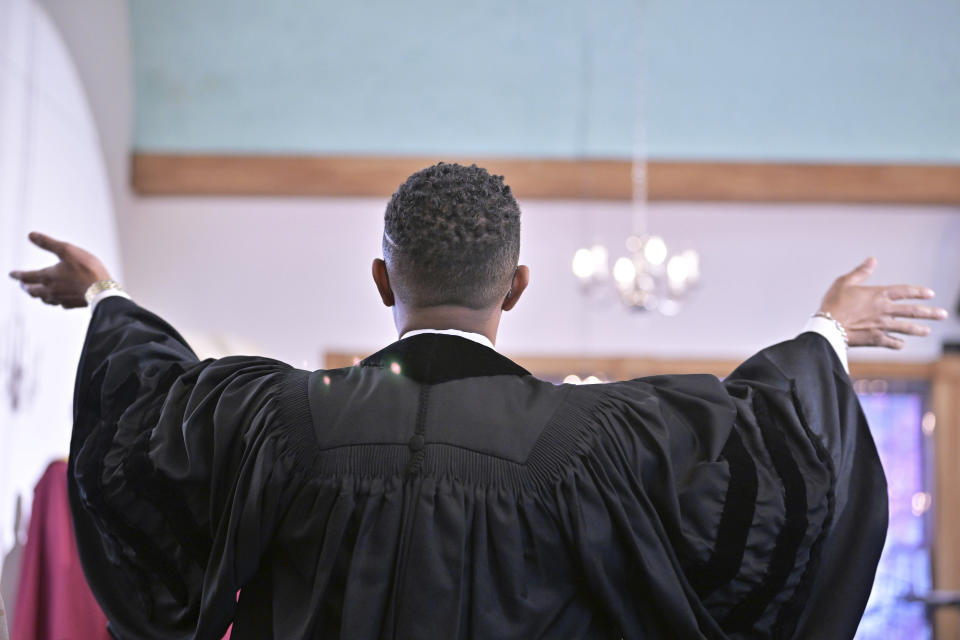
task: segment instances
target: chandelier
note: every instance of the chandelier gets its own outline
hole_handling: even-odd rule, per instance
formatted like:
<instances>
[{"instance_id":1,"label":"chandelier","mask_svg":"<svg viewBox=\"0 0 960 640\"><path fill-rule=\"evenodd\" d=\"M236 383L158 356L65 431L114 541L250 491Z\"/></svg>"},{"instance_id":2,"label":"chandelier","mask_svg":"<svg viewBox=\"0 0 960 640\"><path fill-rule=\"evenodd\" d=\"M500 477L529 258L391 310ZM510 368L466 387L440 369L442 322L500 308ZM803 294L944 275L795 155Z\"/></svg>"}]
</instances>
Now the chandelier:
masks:
<instances>
[{"instance_id":1,"label":"chandelier","mask_svg":"<svg viewBox=\"0 0 960 640\"><path fill-rule=\"evenodd\" d=\"M596 298L613 289L627 308L639 311L656 311L665 315L677 315L689 293L700 283L700 258L696 251L689 249L673 252L662 237L649 232L648 168L643 111L643 81L642 30L643 20L639 18L637 31L637 103L631 177L632 232L625 240L626 255L618 257L610 269L610 252L603 244L578 249L572 259L572 269L585 296Z\"/></svg>"},{"instance_id":2,"label":"chandelier","mask_svg":"<svg viewBox=\"0 0 960 640\"><path fill-rule=\"evenodd\" d=\"M639 311L655 311L670 316L678 314L683 302L700 281L700 258L696 250L688 249L673 253L661 236L649 233L646 221L646 200L635 197L633 201L633 232L625 240L626 255L618 257L610 269L610 252L604 245L598 244L577 250L572 259L572 271L579 281L585 296L596 297L612 287L623 304L629 309Z\"/></svg>"}]
</instances>

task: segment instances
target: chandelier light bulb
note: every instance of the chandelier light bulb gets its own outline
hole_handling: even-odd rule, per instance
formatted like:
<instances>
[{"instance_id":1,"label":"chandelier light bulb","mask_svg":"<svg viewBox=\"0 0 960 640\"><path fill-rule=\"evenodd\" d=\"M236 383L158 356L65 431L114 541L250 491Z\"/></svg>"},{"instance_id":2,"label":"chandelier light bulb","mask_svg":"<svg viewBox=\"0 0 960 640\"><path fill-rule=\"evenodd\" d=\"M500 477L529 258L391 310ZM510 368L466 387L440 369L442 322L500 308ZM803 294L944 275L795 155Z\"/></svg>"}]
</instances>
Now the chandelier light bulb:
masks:
<instances>
[{"instance_id":1,"label":"chandelier light bulb","mask_svg":"<svg viewBox=\"0 0 960 640\"><path fill-rule=\"evenodd\" d=\"M589 279L593 276L595 271L593 254L590 249L582 248L575 253L572 263L572 267L574 275L583 280Z\"/></svg>"},{"instance_id":2,"label":"chandelier light bulb","mask_svg":"<svg viewBox=\"0 0 960 640\"><path fill-rule=\"evenodd\" d=\"M690 262L683 254L672 256L667 263L666 271L671 287L676 290L682 290L686 284L690 274Z\"/></svg>"},{"instance_id":3,"label":"chandelier light bulb","mask_svg":"<svg viewBox=\"0 0 960 640\"><path fill-rule=\"evenodd\" d=\"M590 250L592 256L594 269L594 275L598 277L605 277L608 272L608 253L605 246L598 244L591 247Z\"/></svg>"},{"instance_id":4,"label":"chandelier light bulb","mask_svg":"<svg viewBox=\"0 0 960 640\"><path fill-rule=\"evenodd\" d=\"M633 283L637 273L636 267L631 259L627 257L620 257L616 262L614 266L613 273L614 278L619 285L623 287L629 286Z\"/></svg>"},{"instance_id":5,"label":"chandelier light bulb","mask_svg":"<svg viewBox=\"0 0 960 640\"><path fill-rule=\"evenodd\" d=\"M668 251L666 244L662 238L658 236L650 236L644 245L643 254L647 262L654 266L658 266L663 264L667 256Z\"/></svg>"}]
</instances>

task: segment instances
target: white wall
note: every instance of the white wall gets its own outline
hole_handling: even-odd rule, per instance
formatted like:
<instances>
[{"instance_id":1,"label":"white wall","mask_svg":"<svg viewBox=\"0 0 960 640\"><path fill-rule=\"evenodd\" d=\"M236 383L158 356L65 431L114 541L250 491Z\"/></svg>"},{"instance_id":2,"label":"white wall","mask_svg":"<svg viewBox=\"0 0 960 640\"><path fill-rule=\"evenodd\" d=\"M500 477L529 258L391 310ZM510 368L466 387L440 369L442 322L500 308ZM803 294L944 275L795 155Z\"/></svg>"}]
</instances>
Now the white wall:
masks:
<instances>
[{"instance_id":1,"label":"white wall","mask_svg":"<svg viewBox=\"0 0 960 640\"><path fill-rule=\"evenodd\" d=\"M676 248L693 247L702 253L704 281L680 315L672 318L628 312L615 302L593 306L581 297L569 265L577 247L599 239L615 250L629 232L629 209L626 204L524 201L522 260L532 267L532 283L518 307L504 318L499 346L508 353L575 354L640 354L685 357L740 357L795 332L819 302L833 278L871 254L879 258L876 283L918 282L936 288L940 305L952 306L960 289L960 213L957 208L798 205L656 204L650 226ZM136 297L190 333L222 332L259 346L262 352L300 365L319 366L319 354L326 350L370 352L395 338L390 313L381 305L369 277L371 259L378 256L384 201L378 199L218 198L143 198L134 200L124 236L128 284ZM954 320L939 326L931 339L910 339L902 352L877 351L854 356L922 360L936 358L943 335L960 333Z\"/></svg>"},{"instance_id":2,"label":"white wall","mask_svg":"<svg viewBox=\"0 0 960 640\"><path fill-rule=\"evenodd\" d=\"M97 0L93 2L78 2L74 0L36 0L54 25L68 52L88 105L99 143L98 153L106 170L110 194L115 211L128 211L131 194L129 184L129 155L133 116L133 92L131 49L127 0ZM122 215L114 221L114 226L122 225L126 218Z\"/></svg>"}]
</instances>

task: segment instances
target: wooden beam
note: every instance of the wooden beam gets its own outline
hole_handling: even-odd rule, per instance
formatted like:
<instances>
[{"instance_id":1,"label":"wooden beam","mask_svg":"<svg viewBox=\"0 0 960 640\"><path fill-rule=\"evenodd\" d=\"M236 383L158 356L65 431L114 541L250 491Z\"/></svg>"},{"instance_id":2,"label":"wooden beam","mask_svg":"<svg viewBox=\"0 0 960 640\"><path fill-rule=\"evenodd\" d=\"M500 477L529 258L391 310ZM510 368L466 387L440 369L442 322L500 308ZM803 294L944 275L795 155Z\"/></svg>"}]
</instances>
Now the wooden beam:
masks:
<instances>
[{"instance_id":1,"label":"wooden beam","mask_svg":"<svg viewBox=\"0 0 960 640\"><path fill-rule=\"evenodd\" d=\"M632 194L630 162L622 160L587 160L437 157L226 155L134 153L132 160L133 189L142 195L358 196L388 197L408 175L439 160L478 164L505 176L518 198L628 200ZM960 165L821 164L651 161L648 170L650 200L687 201L830 202L960 204Z\"/></svg>"},{"instance_id":2,"label":"wooden beam","mask_svg":"<svg viewBox=\"0 0 960 640\"><path fill-rule=\"evenodd\" d=\"M869 361L854 361L849 362L851 376L855 378L884 378L900 380L915 380L930 381L933 375L937 363L930 362Z\"/></svg>"},{"instance_id":3,"label":"wooden beam","mask_svg":"<svg viewBox=\"0 0 960 640\"><path fill-rule=\"evenodd\" d=\"M810 202L960 204L960 166L912 165L745 163L655 163L650 170L651 192L656 194L654 199L673 200Z\"/></svg>"},{"instance_id":4,"label":"wooden beam","mask_svg":"<svg viewBox=\"0 0 960 640\"><path fill-rule=\"evenodd\" d=\"M504 177L519 198L570 198L625 199L630 195L630 165L624 162L603 160L573 161L546 159L533 160L435 157L387 157L259 156L134 154L132 174L134 190L145 195L258 195L281 196L354 196L387 197L411 174L438 161L476 163Z\"/></svg>"},{"instance_id":5,"label":"wooden beam","mask_svg":"<svg viewBox=\"0 0 960 640\"><path fill-rule=\"evenodd\" d=\"M742 361L734 359L680 359L643 357L559 356L516 355L511 358L539 378L560 379L570 374L581 376L596 375L606 380L621 380L653 375L706 373L722 377L729 375ZM940 364L926 362L871 361L855 361L850 363L853 378L878 378L924 380L931 380ZM328 352L321 357L325 367L331 369L351 366L376 349L372 348L365 352Z\"/></svg>"}]
</instances>

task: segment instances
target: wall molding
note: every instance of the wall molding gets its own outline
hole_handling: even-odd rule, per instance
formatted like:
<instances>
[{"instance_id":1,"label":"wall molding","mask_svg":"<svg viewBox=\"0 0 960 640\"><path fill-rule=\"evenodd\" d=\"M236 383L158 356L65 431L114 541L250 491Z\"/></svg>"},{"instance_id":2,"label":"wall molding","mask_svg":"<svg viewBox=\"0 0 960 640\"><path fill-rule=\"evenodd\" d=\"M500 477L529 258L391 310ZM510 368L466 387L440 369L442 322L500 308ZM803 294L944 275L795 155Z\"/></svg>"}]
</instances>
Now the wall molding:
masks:
<instances>
[{"instance_id":1,"label":"wall molding","mask_svg":"<svg viewBox=\"0 0 960 640\"><path fill-rule=\"evenodd\" d=\"M207 195L278 196L351 196L388 197L409 174L438 161L475 163L505 176L518 198L626 200L632 196L630 161L618 160L588 160L439 157L241 155L133 153L131 175L134 191L142 195L159 196ZM909 204L960 204L960 165L838 164L651 161L648 168L649 198L657 201L826 202Z\"/></svg>"}]
</instances>

